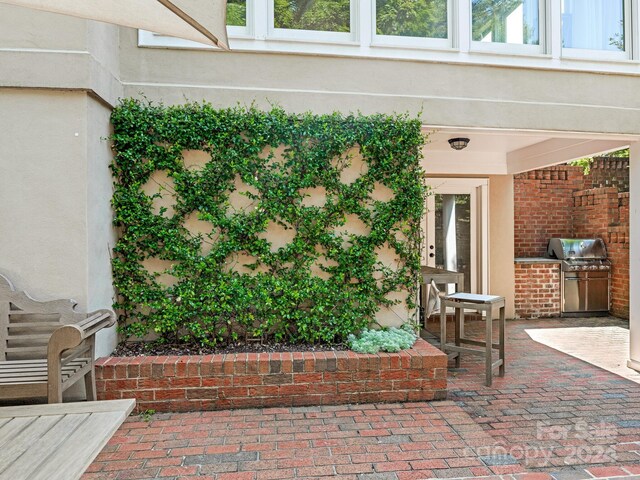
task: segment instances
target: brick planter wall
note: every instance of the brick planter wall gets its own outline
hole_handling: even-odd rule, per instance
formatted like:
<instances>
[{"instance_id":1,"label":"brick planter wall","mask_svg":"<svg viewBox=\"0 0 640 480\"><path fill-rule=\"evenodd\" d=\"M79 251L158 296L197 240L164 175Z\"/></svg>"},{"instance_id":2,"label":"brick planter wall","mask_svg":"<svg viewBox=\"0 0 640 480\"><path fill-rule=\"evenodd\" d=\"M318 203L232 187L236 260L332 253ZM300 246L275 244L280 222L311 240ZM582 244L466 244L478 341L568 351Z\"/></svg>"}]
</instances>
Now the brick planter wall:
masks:
<instances>
[{"instance_id":1,"label":"brick planter wall","mask_svg":"<svg viewBox=\"0 0 640 480\"><path fill-rule=\"evenodd\" d=\"M212 410L236 408L336 404L375 402L424 401L446 398L447 356L423 340L419 338L413 348L407 351L369 355L350 352L327 352L223 354L203 356L143 357L106 357L98 360L96 368L98 399L136 398L138 411L152 409L158 412Z\"/></svg>"},{"instance_id":2,"label":"brick planter wall","mask_svg":"<svg viewBox=\"0 0 640 480\"><path fill-rule=\"evenodd\" d=\"M559 316L561 312L560 279L560 263L531 263L515 262L515 296L516 318L538 318Z\"/></svg>"}]
</instances>

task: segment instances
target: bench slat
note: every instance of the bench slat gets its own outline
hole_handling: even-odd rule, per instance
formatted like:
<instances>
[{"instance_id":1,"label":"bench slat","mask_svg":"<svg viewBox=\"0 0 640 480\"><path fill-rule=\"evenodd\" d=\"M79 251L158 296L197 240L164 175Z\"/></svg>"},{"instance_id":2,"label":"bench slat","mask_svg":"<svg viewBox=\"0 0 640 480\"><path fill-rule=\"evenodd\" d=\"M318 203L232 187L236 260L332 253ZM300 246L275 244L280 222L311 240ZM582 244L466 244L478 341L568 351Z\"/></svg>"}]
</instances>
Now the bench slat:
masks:
<instances>
[{"instance_id":1,"label":"bench slat","mask_svg":"<svg viewBox=\"0 0 640 480\"><path fill-rule=\"evenodd\" d=\"M30 330L37 329L46 329L52 331L60 327L60 323L42 322L25 322L23 323L12 323L8 325L8 330L17 330L26 329Z\"/></svg>"},{"instance_id":2,"label":"bench slat","mask_svg":"<svg viewBox=\"0 0 640 480\"><path fill-rule=\"evenodd\" d=\"M35 353L40 353L44 352L46 354L47 349L46 346L42 346L44 347L9 347L4 350L8 353L18 353L22 354Z\"/></svg>"},{"instance_id":3,"label":"bench slat","mask_svg":"<svg viewBox=\"0 0 640 480\"><path fill-rule=\"evenodd\" d=\"M12 316L27 315L31 315L52 316L60 316L60 314L55 312L35 312L31 311L15 310L8 310L8 315Z\"/></svg>"},{"instance_id":4,"label":"bench slat","mask_svg":"<svg viewBox=\"0 0 640 480\"><path fill-rule=\"evenodd\" d=\"M0 367L0 374L5 371L10 370L28 370L40 368L46 369L47 365L46 363L38 364L35 363L31 364L11 365L12 362L7 362ZM91 360L88 358L81 358L64 365L83 364Z\"/></svg>"},{"instance_id":5,"label":"bench slat","mask_svg":"<svg viewBox=\"0 0 640 480\"><path fill-rule=\"evenodd\" d=\"M6 369L0 370L0 378L16 377L29 375L40 374L40 373L45 374L48 372L46 365L42 367L35 367L27 369L20 368L16 369ZM91 362L87 360L83 362L78 362L63 367L62 370L63 372L70 371L75 371L80 368Z\"/></svg>"},{"instance_id":6,"label":"bench slat","mask_svg":"<svg viewBox=\"0 0 640 480\"><path fill-rule=\"evenodd\" d=\"M7 338L7 342L16 341L41 341L48 342L51 335L43 334L23 334L25 335L17 334L10 334Z\"/></svg>"},{"instance_id":7,"label":"bench slat","mask_svg":"<svg viewBox=\"0 0 640 480\"><path fill-rule=\"evenodd\" d=\"M0 385L12 385L28 383L46 383L48 379L48 374L39 375L35 375L29 376L21 375L14 377L8 377L0 376ZM66 371L62 373L61 377L63 381L73 376L77 372L81 370L80 368L70 371Z\"/></svg>"}]
</instances>

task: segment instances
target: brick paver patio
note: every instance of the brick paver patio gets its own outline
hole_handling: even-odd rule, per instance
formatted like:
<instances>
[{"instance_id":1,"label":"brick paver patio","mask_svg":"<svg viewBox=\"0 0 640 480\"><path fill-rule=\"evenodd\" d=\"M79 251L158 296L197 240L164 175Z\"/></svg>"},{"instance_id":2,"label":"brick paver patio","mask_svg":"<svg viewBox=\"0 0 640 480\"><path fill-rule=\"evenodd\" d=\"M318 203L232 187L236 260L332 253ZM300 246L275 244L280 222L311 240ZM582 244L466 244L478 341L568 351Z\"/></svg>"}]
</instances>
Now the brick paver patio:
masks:
<instances>
[{"instance_id":1,"label":"brick paver patio","mask_svg":"<svg viewBox=\"0 0 640 480\"><path fill-rule=\"evenodd\" d=\"M525 329L582 326L626 326L624 321L612 318L508 321L507 376L495 379L492 387L485 387L481 357L463 356L462 368L449 373L449 400L441 402L281 408L153 415L149 421L133 416L124 424L85 474L83 479L266 479L337 477L348 479L389 479L442 478L492 476L496 478L567 479L640 476L640 385L536 342L527 335ZM466 332L478 331L483 324L470 322Z\"/></svg>"}]
</instances>

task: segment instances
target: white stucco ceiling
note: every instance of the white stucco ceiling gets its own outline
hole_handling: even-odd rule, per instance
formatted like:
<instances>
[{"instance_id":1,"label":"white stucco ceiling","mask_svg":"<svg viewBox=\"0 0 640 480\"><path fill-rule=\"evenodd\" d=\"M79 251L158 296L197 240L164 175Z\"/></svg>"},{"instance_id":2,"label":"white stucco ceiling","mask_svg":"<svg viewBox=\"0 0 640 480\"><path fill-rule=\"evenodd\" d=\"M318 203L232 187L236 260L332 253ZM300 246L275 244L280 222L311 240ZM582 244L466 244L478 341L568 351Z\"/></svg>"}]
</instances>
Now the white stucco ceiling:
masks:
<instances>
[{"instance_id":1,"label":"white stucco ceiling","mask_svg":"<svg viewBox=\"0 0 640 480\"><path fill-rule=\"evenodd\" d=\"M425 160L424 164L426 172L433 175L463 174L470 175L512 174L566 162L574 159L603 153L623 148L636 141L640 141L640 137L625 135L586 135L581 133L475 129L469 128L427 127L423 131L429 136L424 150ZM450 147L448 140L456 137L465 137L470 139L468 148L457 152Z\"/></svg>"}]
</instances>

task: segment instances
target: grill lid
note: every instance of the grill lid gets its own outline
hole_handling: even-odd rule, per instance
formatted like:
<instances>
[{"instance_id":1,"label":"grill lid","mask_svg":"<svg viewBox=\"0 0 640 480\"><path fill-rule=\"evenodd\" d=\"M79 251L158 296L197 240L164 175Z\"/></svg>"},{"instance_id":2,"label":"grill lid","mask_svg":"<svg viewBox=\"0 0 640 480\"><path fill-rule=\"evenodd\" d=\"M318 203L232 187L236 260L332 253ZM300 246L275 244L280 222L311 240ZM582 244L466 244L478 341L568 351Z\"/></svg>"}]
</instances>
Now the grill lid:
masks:
<instances>
[{"instance_id":1,"label":"grill lid","mask_svg":"<svg viewBox=\"0 0 640 480\"><path fill-rule=\"evenodd\" d=\"M605 245L602 239L598 238L592 239L578 239L552 238L549 242L547 252L550 257L563 260L574 259L606 259L607 255Z\"/></svg>"}]
</instances>

